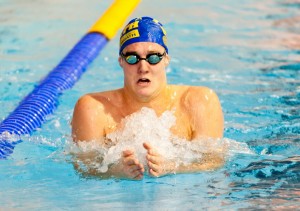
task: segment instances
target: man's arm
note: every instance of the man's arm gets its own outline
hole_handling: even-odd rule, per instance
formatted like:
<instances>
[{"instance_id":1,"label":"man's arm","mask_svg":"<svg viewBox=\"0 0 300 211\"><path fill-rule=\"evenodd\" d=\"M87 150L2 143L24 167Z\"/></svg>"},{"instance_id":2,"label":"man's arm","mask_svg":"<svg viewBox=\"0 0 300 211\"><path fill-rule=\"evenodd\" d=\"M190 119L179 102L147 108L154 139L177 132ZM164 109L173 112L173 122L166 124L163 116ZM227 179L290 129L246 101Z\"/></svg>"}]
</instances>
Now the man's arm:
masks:
<instances>
[{"instance_id":1,"label":"man's arm","mask_svg":"<svg viewBox=\"0 0 300 211\"><path fill-rule=\"evenodd\" d=\"M219 100L215 92L208 88L204 87L190 87L183 102L185 103L185 109L189 115L190 123L192 131L192 141L201 141L201 139L209 139L212 141L223 137L223 114ZM172 173L189 173L216 169L220 167L224 164L224 154L226 149L221 146L217 149L210 147L213 151L201 154L202 158L199 162L194 162L186 165L180 164L180 161L171 161L165 158L161 155L149 144L145 143L144 147L147 151L147 158L149 170L149 174L156 177Z\"/></svg>"},{"instance_id":2,"label":"man's arm","mask_svg":"<svg viewBox=\"0 0 300 211\"><path fill-rule=\"evenodd\" d=\"M103 104L98 101L89 95L85 95L78 100L75 106L73 114L73 118L71 123L72 127L72 136L74 141L85 141L98 140L102 140L105 134L104 133L105 117L103 112L104 108Z\"/></svg>"},{"instance_id":3,"label":"man's arm","mask_svg":"<svg viewBox=\"0 0 300 211\"><path fill-rule=\"evenodd\" d=\"M90 141L94 140L98 142L102 147L106 147L105 142L106 136L104 127L107 123L106 119L107 119L106 115L104 112L104 105L88 94L79 99L75 106L73 115L72 124L72 137L75 142L84 141ZM135 156L133 152L126 150L120 157L119 162L114 164L110 166L107 172L103 173L99 172L94 166L95 162L102 162L102 160L97 160L97 156L93 152L89 152L81 154L75 156L77 160L74 164L75 169L82 173L84 175L94 176L98 176L102 178L107 178L112 177L121 178L140 179L143 177L144 169L143 165L139 163ZM85 166L82 170L81 167L78 163Z\"/></svg>"},{"instance_id":4,"label":"man's arm","mask_svg":"<svg viewBox=\"0 0 300 211\"><path fill-rule=\"evenodd\" d=\"M73 163L74 167L77 171L81 173L81 175L91 177L91 176L98 177L105 179L114 177L115 178L125 178L129 179L138 180L142 179L144 175L144 167L136 158L134 152L129 150L125 150L122 154L119 161L109 166L107 172L102 172L97 169L97 162L102 162L97 156L94 152L85 153L81 154L75 154L76 159Z\"/></svg>"},{"instance_id":5,"label":"man's arm","mask_svg":"<svg viewBox=\"0 0 300 211\"><path fill-rule=\"evenodd\" d=\"M212 90L206 87L191 87L189 93L188 99L189 103L191 124L192 130L192 141L199 141L203 140L216 141L220 138L223 138L224 123L224 119L222 110L220 102L218 97L216 93ZM226 147L225 146L209 147L209 141L207 146L212 151L202 154L201 162L197 163L194 163L189 166L179 166L179 170L187 171L200 170L210 170L215 169L220 167L224 164ZM212 143L213 146L216 143Z\"/></svg>"},{"instance_id":6,"label":"man's arm","mask_svg":"<svg viewBox=\"0 0 300 211\"><path fill-rule=\"evenodd\" d=\"M157 177L162 176L167 174L186 173L196 173L194 172L213 170L221 167L224 163L224 161L223 154L219 154L211 153L202 154L201 161L187 164L181 164L183 163L179 160L176 161L170 160L164 157L157 152L157 150L147 143L144 143L144 147L147 151L146 160L147 158L147 163L149 170L149 175L155 177Z\"/></svg>"},{"instance_id":7,"label":"man's arm","mask_svg":"<svg viewBox=\"0 0 300 211\"><path fill-rule=\"evenodd\" d=\"M214 91L208 88L204 87L191 87L187 96L188 106L190 117L190 121L192 129L192 140L205 137L216 138L222 138L223 136L224 124L224 120L221 106L218 97Z\"/></svg>"}]
</instances>

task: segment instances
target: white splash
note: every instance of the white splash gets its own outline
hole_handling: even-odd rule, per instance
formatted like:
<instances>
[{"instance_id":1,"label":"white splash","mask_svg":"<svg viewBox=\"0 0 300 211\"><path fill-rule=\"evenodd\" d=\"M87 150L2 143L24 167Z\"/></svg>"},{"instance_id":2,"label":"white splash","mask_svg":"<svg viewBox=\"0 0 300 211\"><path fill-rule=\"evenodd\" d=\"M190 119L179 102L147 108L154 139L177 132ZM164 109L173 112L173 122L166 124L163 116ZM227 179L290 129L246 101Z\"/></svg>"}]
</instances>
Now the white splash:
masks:
<instances>
[{"instance_id":1,"label":"white splash","mask_svg":"<svg viewBox=\"0 0 300 211\"><path fill-rule=\"evenodd\" d=\"M147 142L151 145L164 157L169 160L176 161L177 165L185 165L200 160L204 152L205 153L218 153L225 156L229 156L238 153L252 153L246 144L241 143L225 138L221 139L203 138L190 141L178 138L171 133L170 128L175 124L176 119L172 111L165 111L162 115L158 117L153 109L144 107L139 111L128 116L121 121L121 128L106 136L110 140L109 147L104 147L99 144L99 141L87 142L79 142L79 148L73 148L71 151L81 154L91 152L92 156L88 156L88 161L89 165L98 171L103 173L107 171L109 165L118 162L124 150L133 150L138 160L146 167L146 151L143 146L143 143Z\"/></svg>"},{"instance_id":2,"label":"white splash","mask_svg":"<svg viewBox=\"0 0 300 211\"><path fill-rule=\"evenodd\" d=\"M167 157L171 158L174 153L171 149L173 145L170 141L171 135L170 128L174 125L176 120L175 117L171 111L167 111L163 113L159 118L154 111L155 110L144 107L138 112L132 114L128 116L122 120L120 129L112 133L107 135L107 138L113 142L114 146L110 147L104 157L103 162L103 166L102 170L106 171L108 165L116 162L124 150L130 150L134 151L137 158L142 164L146 165L146 151L143 146L143 143L147 142L148 143L158 150L159 153Z\"/></svg>"}]
</instances>

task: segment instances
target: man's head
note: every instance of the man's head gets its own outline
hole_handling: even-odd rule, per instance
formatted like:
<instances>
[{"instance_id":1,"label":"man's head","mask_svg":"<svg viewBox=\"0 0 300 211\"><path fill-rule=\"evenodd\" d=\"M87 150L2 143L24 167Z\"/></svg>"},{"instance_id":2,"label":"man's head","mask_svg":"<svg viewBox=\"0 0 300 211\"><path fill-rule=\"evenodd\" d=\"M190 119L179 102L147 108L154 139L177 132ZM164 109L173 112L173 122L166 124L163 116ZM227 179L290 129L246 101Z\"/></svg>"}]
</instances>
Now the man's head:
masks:
<instances>
[{"instance_id":1,"label":"man's head","mask_svg":"<svg viewBox=\"0 0 300 211\"><path fill-rule=\"evenodd\" d=\"M150 17L142 17L140 18L136 18L131 20L124 28L121 34L120 39L120 47L119 54L121 55L122 52L124 48L131 44L139 42L151 42L156 43L160 45L165 49L166 53L168 53L167 42L166 32L160 22Z\"/></svg>"},{"instance_id":2,"label":"man's head","mask_svg":"<svg viewBox=\"0 0 300 211\"><path fill-rule=\"evenodd\" d=\"M148 101L157 97L165 88L167 84L166 72L165 70L169 63L168 49L166 43L166 33L161 24L155 19L148 17L144 17L140 18L136 18L132 20L127 24L122 33L120 39L120 48L118 61L124 72L124 90L131 95L136 97L144 102Z\"/></svg>"}]
</instances>

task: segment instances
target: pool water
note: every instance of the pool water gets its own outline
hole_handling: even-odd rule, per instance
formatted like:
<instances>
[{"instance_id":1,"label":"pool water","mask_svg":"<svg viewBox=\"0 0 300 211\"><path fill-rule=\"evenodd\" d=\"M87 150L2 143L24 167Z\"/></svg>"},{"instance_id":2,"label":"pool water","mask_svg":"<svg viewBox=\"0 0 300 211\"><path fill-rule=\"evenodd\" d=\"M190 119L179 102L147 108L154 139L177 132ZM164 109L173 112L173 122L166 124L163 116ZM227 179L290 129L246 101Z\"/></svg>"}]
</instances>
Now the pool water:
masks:
<instances>
[{"instance_id":1,"label":"pool water","mask_svg":"<svg viewBox=\"0 0 300 211\"><path fill-rule=\"evenodd\" d=\"M118 41L117 37L108 44L75 86L60 97L59 106L53 115L47 117L48 121L29 137L22 137L23 142L17 145L13 153L8 159L0 161L0 210L94 210L98 209L169 210L228 210L251 209L287 209L294 210L300 207L300 34L300 2L296 0L234 1L220 1L189 0L176 2L169 0L161 1L143 1L131 17L148 15L156 18L164 24L168 33L169 51L172 61L167 71L169 83L207 86L215 90L219 96L225 117L225 137L247 145L253 153L236 153L228 159L224 167L215 171L187 174L171 175L160 178L147 177L140 181L89 178L79 175L74 169L70 158L66 152L70 135L70 122L74 105L77 99L85 93L117 88L123 85L122 72L117 62L118 50ZM1 106L0 117L2 121L49 71L53 69L92 25L112 1L88 1L70 0L52 1L42 0L32 1L0 0L0 86Z\"/></svg>"}]
</instances>

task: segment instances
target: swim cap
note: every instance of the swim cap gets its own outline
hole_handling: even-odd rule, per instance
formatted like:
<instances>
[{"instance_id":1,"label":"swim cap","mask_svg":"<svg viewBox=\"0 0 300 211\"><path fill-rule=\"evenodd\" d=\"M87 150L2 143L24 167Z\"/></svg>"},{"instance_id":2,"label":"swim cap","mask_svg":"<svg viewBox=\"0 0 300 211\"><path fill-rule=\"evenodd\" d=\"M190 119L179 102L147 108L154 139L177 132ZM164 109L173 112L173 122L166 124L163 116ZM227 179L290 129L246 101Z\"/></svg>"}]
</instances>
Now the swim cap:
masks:
<instances>
[{"instance_id":1,"label":"swim cap","mask_svg":"<svg viewBox=\"0 0 300 211\"><path fill-rule=\"evenodd\" d=\"M156 43L164 47L167 53L168 53L167 42L166 32L162 24L158 21L150 17L139 17L141 18L136 18L131 20L125 27L122 32L120 38L120 48L119 53L120 55L124 48L131 44L138 42L151 42Z\"/></svg>"}]
</instances>

